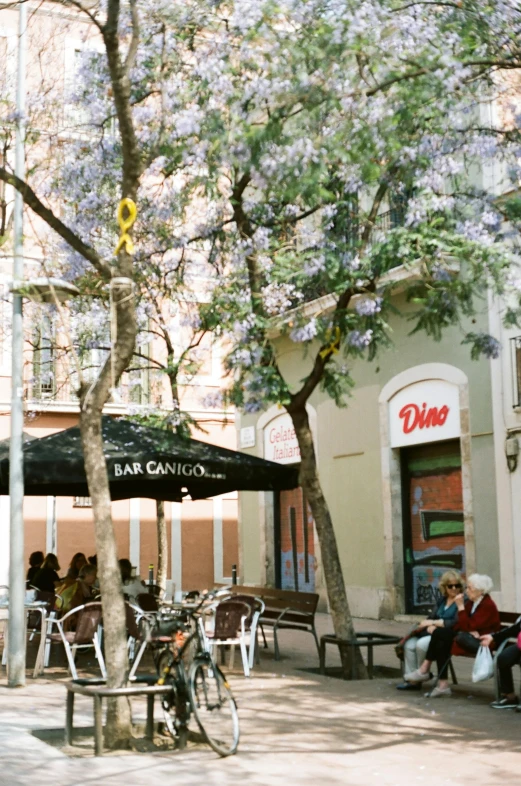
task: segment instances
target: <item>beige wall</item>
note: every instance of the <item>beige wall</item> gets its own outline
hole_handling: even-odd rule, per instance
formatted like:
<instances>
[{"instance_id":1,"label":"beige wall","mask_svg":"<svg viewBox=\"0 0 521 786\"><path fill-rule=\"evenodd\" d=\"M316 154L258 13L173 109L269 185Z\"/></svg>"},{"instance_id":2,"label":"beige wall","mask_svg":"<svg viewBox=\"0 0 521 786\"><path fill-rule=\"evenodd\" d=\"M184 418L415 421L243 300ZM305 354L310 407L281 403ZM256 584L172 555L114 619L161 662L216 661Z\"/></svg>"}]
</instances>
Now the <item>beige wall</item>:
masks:
<instances>
[{"instance_id":1,"label":"beige wall","mask_svg":"<svg viewBox=\"0 0 521 786\"><path fill-rule=\"evenodd\" d=\"M394 345L372 362L358 361L350 364L355 386L345 408L338 408L323 393L317 392L310 402L316 413L317 430L316 444L321 482L332 514L349 598L355 615L373 617L388 616L400 610L402 596L401 533L386 534L384 527L384 494L390 494L389 484L382 476L382 424L379 408L379 396L383 387L398 374L414 367L435 363L449 364L464 373L470 402L470 427L471 441L469 502L474 512L473 525L475 533L477 569L490 574L498 587L500 577L493 446L492 439L491 376L494 368L487 360L471 361L468 348L461 345L462 334L459 330L449 331L441 342L435 342L421 334L409 335L411 323L393 317L391 322ZM240 494L240 510L241 556L244 581L254 584L266 577L264 562L274 558L266 539L269 528L263 494ZM302 348L283 337L277 344L279 361L284 374L295 389L309 368L313 353L303 357ZM242 415L237 427L254 425L259 418ZM472 326L473 330L487 330L486 312ZM256 447L250 452L263 455L258 434ZM400 299L398 305L407 313L411 308ZM400 497L400 483L392 492ZM398 565L387 564L395 559L400 554Z\"/></svg>"}]
</instances>

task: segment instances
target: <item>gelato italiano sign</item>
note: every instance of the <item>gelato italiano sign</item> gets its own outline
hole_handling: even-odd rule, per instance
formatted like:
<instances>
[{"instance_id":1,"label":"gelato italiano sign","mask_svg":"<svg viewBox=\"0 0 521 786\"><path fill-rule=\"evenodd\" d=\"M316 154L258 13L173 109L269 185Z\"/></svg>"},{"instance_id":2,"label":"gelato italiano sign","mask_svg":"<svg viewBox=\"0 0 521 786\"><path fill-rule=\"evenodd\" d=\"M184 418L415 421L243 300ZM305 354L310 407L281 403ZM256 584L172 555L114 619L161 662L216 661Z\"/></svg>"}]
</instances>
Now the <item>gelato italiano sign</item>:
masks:
<instances>
[{"instance_id":1,"label":"gelato italiano sign","mask_svg":"<svg viewBox=\"0 0 521 786\"><path fill-rule=\"evenodd\" d=\"M264 459L284 464L294 464L300 462L300 451L295 431L290 417L286 412L277 417L268 424L264 431Z\"/></svg>"}]
</instances>

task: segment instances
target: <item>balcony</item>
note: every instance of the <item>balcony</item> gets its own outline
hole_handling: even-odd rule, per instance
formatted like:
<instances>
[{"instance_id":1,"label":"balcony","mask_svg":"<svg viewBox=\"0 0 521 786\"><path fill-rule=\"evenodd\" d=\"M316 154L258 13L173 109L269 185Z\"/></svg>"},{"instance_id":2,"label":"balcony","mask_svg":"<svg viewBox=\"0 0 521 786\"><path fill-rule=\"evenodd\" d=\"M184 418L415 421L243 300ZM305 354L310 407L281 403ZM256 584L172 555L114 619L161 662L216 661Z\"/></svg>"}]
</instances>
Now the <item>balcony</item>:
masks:
<instances>
[{"instance_id":1,"label":"balcony","mask_svg":"<svg viewBox=\"0 0 521 786\"><path fill-rule=\"evenodd\" d=\"M46 374L38 375L26 379L24 387L25 410L44 412L79 412L79 401L76 391L76 384L73 377L56 374L49 367ZM136 375L133 371L131 379L126 373L117 389L118 398L106 405L105 411L116 414L125 414L129 408L152 405L160 406L157 396L152 393L148 384L141 384L141 381L136 379Z\"/></svg>"}]
</instances>

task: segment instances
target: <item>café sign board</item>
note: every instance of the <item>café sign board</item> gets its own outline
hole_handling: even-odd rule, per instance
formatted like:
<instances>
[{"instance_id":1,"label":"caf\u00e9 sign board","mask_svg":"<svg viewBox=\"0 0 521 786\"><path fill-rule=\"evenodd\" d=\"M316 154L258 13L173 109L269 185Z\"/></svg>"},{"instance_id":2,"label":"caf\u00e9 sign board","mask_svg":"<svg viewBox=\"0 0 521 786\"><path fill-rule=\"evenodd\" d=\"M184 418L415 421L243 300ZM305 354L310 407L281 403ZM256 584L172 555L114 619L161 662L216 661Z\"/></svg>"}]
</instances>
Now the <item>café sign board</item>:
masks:
<instances>
[{"instance_id":1,"label":"caf\u00e9 sign board","mask_svg":"<svg viewBox=\"0 0 521 786\"><path fill-rule=\"evenodd\" d=\"M300 462L300 451L295 431L289 413L283 413L268 423L264 430L264 459L283 464L292 464Z\"/></svg>"},{"instance_id":2,"label":"caf\u00e9 sign board","mask_svg":"<svg viewBox=\"0 0 521 786\"><path fill-rule=\"evenodd\" d=\"M444 380L424 380L401 389L389 402L390 447L401 447L456 438L460 436L459 387Z\"/></svg>"}]
</instances>

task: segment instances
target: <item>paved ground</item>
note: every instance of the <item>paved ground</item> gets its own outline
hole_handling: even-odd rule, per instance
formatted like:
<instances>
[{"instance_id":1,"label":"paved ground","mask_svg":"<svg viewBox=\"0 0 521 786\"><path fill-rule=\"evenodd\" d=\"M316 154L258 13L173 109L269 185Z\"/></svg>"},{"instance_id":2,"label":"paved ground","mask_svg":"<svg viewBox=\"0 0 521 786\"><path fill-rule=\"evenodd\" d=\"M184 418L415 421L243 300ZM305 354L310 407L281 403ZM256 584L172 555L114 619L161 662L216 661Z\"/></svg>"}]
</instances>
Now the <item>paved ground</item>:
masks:
<instances>
[{"instance_id":1,"label":"paved ground","mask_svg":"<svg viewBox=\"0 0 521 786\"><path fill-rule=\"evenodd\" d=\"M150 784L180 782L189 786L204 784L264 786L324 784L355 786L420 784L424 786L492 786L521 784L521 713L490 710L492 683L473 685L469 678L469 661L457 660L459 683L451 699L427 700L420 693L404 694L395 690L396 679L390 678L351 683L298 670L318 665L310 635L285 633L281 642L285 660L275 664L270 653L264 655L251 680L244 679L236 668L230 679L239 704L241 723L241 745L237 756L219 760L211 750L197 747L186 752L126 753L95 758L73 758L42 740L46 730L64 728L64 670L52 670L48 679L28 680L26 689L10 690L5 687L5 675L0 682L0 785L69 786L104 783L110 786L144 786ZM76 724L92 726L91 701L77 698ZM357 629L401 631L407 627L402 624L359 620ZM391 668L397 665L391 648L383 648L376 654L376 662ZM318 621L321 633L331 629L328 618L323 614ZM135 706L135 716L144 718L144 705Z\"/></svg>"}]
</instances>

